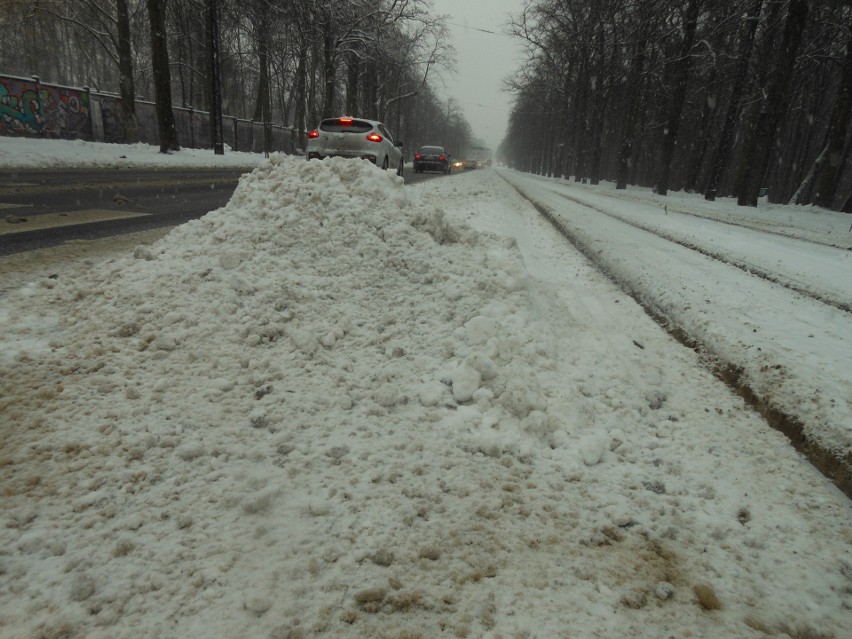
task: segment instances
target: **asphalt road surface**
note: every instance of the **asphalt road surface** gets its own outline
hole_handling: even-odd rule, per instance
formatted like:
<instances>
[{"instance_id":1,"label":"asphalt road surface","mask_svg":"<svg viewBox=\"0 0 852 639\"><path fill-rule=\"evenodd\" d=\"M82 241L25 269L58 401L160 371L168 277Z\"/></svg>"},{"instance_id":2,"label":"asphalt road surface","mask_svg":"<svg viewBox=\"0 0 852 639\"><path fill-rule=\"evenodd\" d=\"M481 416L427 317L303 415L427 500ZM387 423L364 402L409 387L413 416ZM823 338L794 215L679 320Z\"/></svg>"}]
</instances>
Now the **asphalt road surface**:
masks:
<instances>
[{"instance_id":1,"label":"asphalt road surface","mask_svg":"<svg viewBox=\"0 0 852 639\"><path fill-rule=\"evenodd\" d=\"M231 197L240 177L248 169L199 168L181 169L123 168L124 169L16 170L0 170L0 256L14 254L58 245L70 240L88 240L179 225L225 205ZM416 174L409 168L405 177L407 184L446 176L439 174Z\"/></svg>"}]
</instances>

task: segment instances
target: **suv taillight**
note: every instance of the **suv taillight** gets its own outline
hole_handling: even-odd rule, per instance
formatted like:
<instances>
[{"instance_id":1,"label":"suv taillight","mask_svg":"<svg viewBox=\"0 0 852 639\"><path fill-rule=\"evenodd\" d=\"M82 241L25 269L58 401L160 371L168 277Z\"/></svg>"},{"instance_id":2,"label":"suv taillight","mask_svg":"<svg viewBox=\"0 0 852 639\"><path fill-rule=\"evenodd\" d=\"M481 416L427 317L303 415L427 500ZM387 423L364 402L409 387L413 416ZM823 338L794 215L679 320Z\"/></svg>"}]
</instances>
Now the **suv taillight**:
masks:
<instances>
[{"instance_id":1,"label":"suv taillight","mask_svg":"<svg viewBox=\"0 0 852 639\"><path fill-rule=\"evenodd\" d=\"M317 130L311 130L306 136L310 139L314 139L319 137L319 131Z\"/></svg>"},{"instance_id":2,"label":"suv taillight","mask_svg":"<svg viewBox=\"0 0 852 639\"><path fill-rule=\"evenodd\" d=\"M376 133L371 133L365 138L369 141L376 142L380 142L384 139L383 138L382 136Z\"/></svg>"},{"instance_id":3,"label":"suv taillight","mask_svg":"<svg viewBox=\"0 0 852 639\"><path fill-rule=\"evenodd\" d=\"M421 154L417 153L416 153L414 157L416 159L420 159L422 157Z\"/></svg>"}]
</instances>

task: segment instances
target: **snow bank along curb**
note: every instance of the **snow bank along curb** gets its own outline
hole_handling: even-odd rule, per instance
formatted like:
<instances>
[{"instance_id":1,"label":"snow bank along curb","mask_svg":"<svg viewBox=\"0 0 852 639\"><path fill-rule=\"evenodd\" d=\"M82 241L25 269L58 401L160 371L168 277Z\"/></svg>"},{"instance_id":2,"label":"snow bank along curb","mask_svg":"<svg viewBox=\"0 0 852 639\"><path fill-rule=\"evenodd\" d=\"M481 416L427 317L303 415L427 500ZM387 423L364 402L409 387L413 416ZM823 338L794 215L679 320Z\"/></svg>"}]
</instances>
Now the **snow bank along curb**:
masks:
<instances>
[{"instance_id":1,"label":"snow bank along curb","mask_svg":"<svg viewBox=\"0 0 852 639\"><path fill-rule=\"evenodd\" d=\"M0 169L17 170L53 168L57 169L150 167L154 168L181 167L254 168L264 159L261 153L237 152L227 149L225 155L217 155L210 149L196 149L186 148L166 154L159 153L159 147L143 143L131 144L119 144L73 140L49 140L3 136L0 140Z\"/></svg>"}]
</instances>

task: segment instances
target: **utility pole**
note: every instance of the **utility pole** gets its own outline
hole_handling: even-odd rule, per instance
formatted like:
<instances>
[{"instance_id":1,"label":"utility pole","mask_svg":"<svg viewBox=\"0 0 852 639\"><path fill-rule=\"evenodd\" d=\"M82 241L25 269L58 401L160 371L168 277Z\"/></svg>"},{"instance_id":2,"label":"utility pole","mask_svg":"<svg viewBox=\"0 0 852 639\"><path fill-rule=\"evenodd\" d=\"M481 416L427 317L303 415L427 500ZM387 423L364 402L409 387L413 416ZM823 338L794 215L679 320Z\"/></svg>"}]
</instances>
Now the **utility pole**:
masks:
<instances>
[{"instance_id":1,"label":"utility pole","mask_svg":"<svg viewBox=\"0 0 852 639\"><path fill-rule=\"evenodd\" d=\"M211 98L210 111L211 142L216 155L224 155L224 148L222 114L220 77L219 64L219 32L216 0L206 0L207 8L207 32L209 89Z\"/></svg>"}]
</instances>

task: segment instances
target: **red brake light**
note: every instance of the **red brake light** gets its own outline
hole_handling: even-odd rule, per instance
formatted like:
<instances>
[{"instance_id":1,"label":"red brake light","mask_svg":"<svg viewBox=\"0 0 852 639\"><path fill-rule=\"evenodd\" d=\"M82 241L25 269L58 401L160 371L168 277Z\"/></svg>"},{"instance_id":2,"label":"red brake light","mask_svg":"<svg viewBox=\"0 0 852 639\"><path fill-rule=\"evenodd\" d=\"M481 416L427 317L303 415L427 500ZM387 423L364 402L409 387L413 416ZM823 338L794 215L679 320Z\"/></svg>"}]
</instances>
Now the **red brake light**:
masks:
<instances>
[{"instance_id":1,"label":"red brake light","mask_svg":"<svg viewBox=\"0 0 852 639\"><path fill-rule=\"evenodd\" d=\"M353 121L352 118L340 118L338 122L342 125L351 125Z\"/></svg>"},{"instance_id":2,"label":"red brake light","mask_svg":"<svg viewBox=\"0 0 852 639\"><path fill-rule=\"evenodd\" d=\"M421 158L421 154L417 153L416 153L414 157L416 158L414 159L419 159Z\"/></svg>"},{"instance_id":3,"label":"red brake light","mask_svg":"<svg viewBox=\"0 0 852 639\"><path fill-rule=\"evenodd\" d=\"M310 131L308 134L308 138L311 139L318 138L319 136L319 131L315 129L315 130Z\"/></svg>"},{"instance_id":4,"label":"red brake light","mask_svg":"<svg viewBox=\"0 0 852 639\"><path fill-rule=\"evenodd\" d=\"M383 138L382 136L376 133L371 133L365 138L368 140L374 142L380 142L384 139Z\"/></svg>"},{"instance_id":5,"label":"red brake light","mask_svg":"<svg viewBox=\"0 0 852 639\"><path fill-rule=\"evenodd\" d=\"M446 160L446 156L445 155L441 155L439 158L439 160L443 161Z\"/></svg>"}]
</instances>

